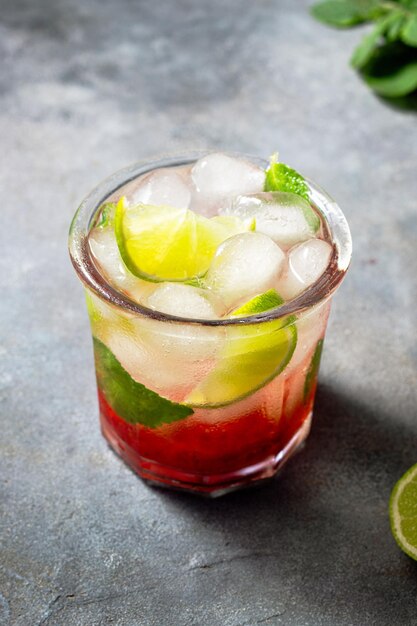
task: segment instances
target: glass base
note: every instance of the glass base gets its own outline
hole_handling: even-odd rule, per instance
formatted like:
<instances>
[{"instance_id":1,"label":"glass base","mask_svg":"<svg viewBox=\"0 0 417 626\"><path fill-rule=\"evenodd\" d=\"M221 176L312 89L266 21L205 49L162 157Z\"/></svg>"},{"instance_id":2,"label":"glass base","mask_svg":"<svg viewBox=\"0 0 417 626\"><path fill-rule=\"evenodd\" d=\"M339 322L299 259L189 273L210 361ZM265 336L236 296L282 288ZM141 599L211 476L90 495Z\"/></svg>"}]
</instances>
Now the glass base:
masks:
<instances>
[{"instance_id":1,"label":"glass base","mask_svg":"<svg viewBox=\"0 0 417 626\"><path fill-rule=\"evenodd\" d=\"M121 440L105 419L101 420L102 433L111 447L144 481L153 486L189 492L208 497L217 497L238 489L249 487L271 479L278 473L293 454L302 446L310 431L312 413L310 412L300 427L285 446L277 454L269 456L262 461L229 473L210 475L193 474L180 471L174 468L165 466L140 456Z\"/></svg>"}]
</instances>

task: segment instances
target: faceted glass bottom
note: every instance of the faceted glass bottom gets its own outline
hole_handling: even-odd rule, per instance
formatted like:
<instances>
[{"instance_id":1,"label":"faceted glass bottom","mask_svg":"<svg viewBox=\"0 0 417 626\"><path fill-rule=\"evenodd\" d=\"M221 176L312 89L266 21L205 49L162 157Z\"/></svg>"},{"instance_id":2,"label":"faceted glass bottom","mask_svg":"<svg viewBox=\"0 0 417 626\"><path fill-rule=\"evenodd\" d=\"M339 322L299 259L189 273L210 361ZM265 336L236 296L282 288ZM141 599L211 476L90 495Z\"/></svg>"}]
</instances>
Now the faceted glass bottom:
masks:
<instances>
[{"instance_id":1,"label":"faceted glass bottom","mask_svg":"<svg viewBox=\"0 0 417 626\"><path fill-rule=\"evenodd\" d=\"M151 460L140 454L125 442L112 426L111 422L103 411L100 412L101 428L104 436L112 449L146 482L154 486L189 492L208 497L217 497L235 490L257 485L273 478L296 451L300 448L310 432L312 411L310 410L298 429L286 443L283 447L255 463L234 470L221 473L191 473Z\"/></svg>"}]
</instances>

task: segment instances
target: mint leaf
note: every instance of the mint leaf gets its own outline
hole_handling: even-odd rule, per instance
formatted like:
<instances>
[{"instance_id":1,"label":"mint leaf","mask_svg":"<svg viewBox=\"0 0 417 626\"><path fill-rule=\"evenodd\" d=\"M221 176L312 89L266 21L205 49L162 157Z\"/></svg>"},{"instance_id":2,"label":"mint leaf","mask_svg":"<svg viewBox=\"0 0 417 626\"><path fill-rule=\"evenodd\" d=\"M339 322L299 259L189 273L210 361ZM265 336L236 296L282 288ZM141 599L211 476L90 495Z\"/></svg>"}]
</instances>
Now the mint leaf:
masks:
<instances>
[{"instance_id":1,"label":"mint leaf","mask_svg":"<svg viewBox=\"0 0 417 626\"><path fill-rule=\"evenodd\" d=\"M113 354L101 341L93 337L95 363L98 386L111 407L122 419L131 424L139 424L152 428L177 421L185 418L194 413L190 407L172 402L160 396L134 380L130 376Z\"/></svg>"},{"instance_id":2,"label":"mint leaf","mask_svg":"<svg viewBox=\"0 0 417 626\"><path fill-rule=\"evenodd\" d=\"M417 0L325 0L313 6L311 12L319 20L332 26L347 27L366 22L376 22L374 30L364 38L355 50L351 58L351 65L358 70L367 84L381 96L391 98L401 98L410 94L417 89L416 68L417 59L414 53L417 47Z\"/></svg>"},{"instance_id":3,"label":"mint leaf","mask_svg":"<svg viewBox=\"0 0 417 626\"><path fill-rule=\"evenodd\" d=\"M414 10L417 9L417 0L397 0L399 3L408 9Z\"/></svg>"},{"instance_id":4,"label":"mint leaf","mask_svg":"<svg viewBox=\"0 0 417 626\"><path fill-rule=\"evenodd\" d=\"M417 47L417 13L408 18L404 26L401 31L401 37L402 41L408 45L413 47Z\"/></svg>"},{"instance_id":5,"label":"mint leaf","mask_svg":"<svg viewBox=\"0 0 417 626\"><path fill-rule=\"evenodd\" d=\"M110 202L102 205L99 216L99 219L96 226L104 228L112 224L114 219L116 208L116 203L110 203Z\"/></svg>"},{"instance_id":6,"label":"mint leaf","mask_svg":"<svg viewBox=\"0 0 417 626\"><path fill-rule=\"evenodd\" d=\"M323 339L320 339L317 344L312 358L308 369L305 381L304 388L304 402L306 402L309 397L318 374L321 358L323 347Z\"/></svg>"},{"instance_id":7,"label":"mint leaf","mask_svg":"<svg viewBox=\"0 0 417 626\"><path fill-rule=\"evenodd\" d=\"M362 68L361 73L367 84L381 96L394 98L408 95L417 89L417 49L398 43L394 43L380 46L367 65Z\"/></svg>"},{"instance_id":8,"label":"mint leaf","mask_svg":"<svg viewBox=\"0 0 417 626\"><path fill-rule=\"evenodd\" d=\"M308 186L302 175L297 172L297 171L282 163L275 163L272 156L270 165L266 172L266 176L264 186L264 191L279 191L292 193L300 196L309 202L309 193Z\"/></svg>"},{"instance_id":9,"label":"mint leaf","mask_svg":"<svg viewBox=\"0 0 417 626\"><path fill-rule=\"evenodd\" d=\"M397 18L397 16L388 15L390 16L381 19L377 22L375 28L369 35L365 36L355 50L351 58L351 64L354 68L358 69L364 66L371 58L381 39L381 37L393 21L393 17Z\"/></svg>"},{"instance_id":10,"label":"mint leaf","mask_svg":"<svg viewBox=\"0 0 417 626\"><path fill-rule=\"evenodd\" d=\"M358 2L346 0L326 0L316 4L311 8L311 12L315 18L329 25L341 28L345 28L357 25L367 20L370 11L375 2Z\"/></svg>"},{"instance_id":11,"label":"mint leaf","mask_svg":"<svg viewBox=\"0 0 417 626\"><path fill-rule=\"evenodd\" d=\"M406 16L402 10L397 11L399 12L394 12L392 19L386 30L385 37L388 42L393 42L398 40L400 36L403 27L406 20Z\"/></svg>"},{"instance_id":12,"label":"mint leaf","mask_svg":"<svg viewBox=\"0 0 417 626\"><path fill-rule=\"evenodd\" d=\"M355 49L352 55L350 62L352 67L358 69L362 67L369 61L373 54L380 38L380 34L378 29L374 29L369 35L364 37L359 45Z\"/></svg>"}]
</instances>

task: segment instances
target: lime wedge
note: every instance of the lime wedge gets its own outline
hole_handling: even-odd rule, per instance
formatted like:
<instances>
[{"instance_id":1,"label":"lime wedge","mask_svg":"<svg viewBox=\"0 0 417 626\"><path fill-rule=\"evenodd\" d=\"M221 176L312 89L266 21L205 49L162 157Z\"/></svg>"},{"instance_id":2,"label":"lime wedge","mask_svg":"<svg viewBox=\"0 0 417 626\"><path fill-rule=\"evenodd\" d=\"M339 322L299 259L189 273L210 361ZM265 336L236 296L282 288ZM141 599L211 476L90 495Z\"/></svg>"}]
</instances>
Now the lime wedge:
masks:
<instances>
[{"instance_id":1,"label":"lime wedge","mask_svg":"<svg viewBox=\"0 0 417 626\"><path fill-rule=\"evenodd\" d=\"M225 344L215 367L201 383L186 397L185 404L193 406L215 407L227 405L251 394L282 372L289 362L296 347L297 335L294 316L283 319L249 325L227 327ZM233 312L232 316L247 316L266 311L281 305L283 300L274 289L255 297Z\"/></svg>"},{"instance_id":2,"label":"lime wedge","mask_svg":"<svg viewBox=\"0 0 417 626\"><path fill-rule=\"evenodd\" d=\"M123 196L117 204L115 219L115 235L122 259L129 270L136 276L156 282L165 281L185 281L205 274L217 248L225 239L253 228L253 220L242 221L237 217L207 219L187 209L181 209L168 206L157 206L142 204L128 206Z\"/></svg>"},{"instance_id":3,"label":"lime wedge","mask_svg":"<svg viewBox=\"0 0 417 626\"><path fill-rule=\"evenodd\" d=\"M244 304L234 310L231 314L232 317L248 316L267 311L283 304L284 300L273 288L257 296L256 296Z\"/></svg>"},{"instance_id":4,"label":"lime wedge","mask_svg":"<svg viewBox=\"0 0 417 626\"><path fill-rule=\"evenodd\" d=\"M394 538L401 549L410 557L417 560L417 464L409 469L400 479L395 485L391 495L389 508L391 528Z\"/></svg>"}]
</instances>

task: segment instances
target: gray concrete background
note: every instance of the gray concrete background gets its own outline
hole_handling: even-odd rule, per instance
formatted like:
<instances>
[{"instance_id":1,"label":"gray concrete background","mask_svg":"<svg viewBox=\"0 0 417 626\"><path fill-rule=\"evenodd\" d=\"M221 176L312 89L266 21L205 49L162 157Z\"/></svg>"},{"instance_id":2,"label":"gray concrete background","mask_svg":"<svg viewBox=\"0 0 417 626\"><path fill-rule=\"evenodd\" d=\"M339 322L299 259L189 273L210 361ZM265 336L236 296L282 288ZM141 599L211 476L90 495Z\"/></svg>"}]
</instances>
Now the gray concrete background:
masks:
<instances>
[{"instance_id":1,"label":"gray concrete background","mask_svg":"<svg viewBox=\"0 0 417 626\"><path fill-rule=\"evenodd\" d=\"M136 1L0 0L1 273L1 467L0 471L1 513L0 624L18 626L257 626L411 625L417 623L417 564L400 552L390 534L387 507L392 484L417 460L416 369L417 113L393 108L375 97L348 66L349 55L362 32L329 30L308 17L308 1L180 0ZM234 149L265 156L278 149L283 159L322 184L339 201L351 225L355 247L353 266L335 302L327 339L312 435L305 450L292 461L279 480L257 491L235 494L215 502L149 489L112 454L99 434L90 337L82 292L66 253L68 224L79 201L100 179L131 162L158 154L206 147Z\"/></svg>"}]
</instances>

